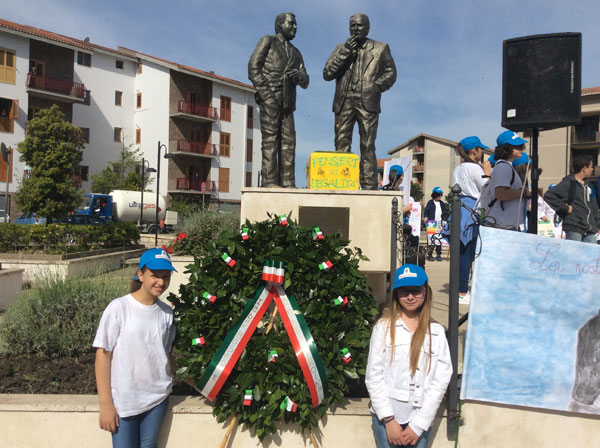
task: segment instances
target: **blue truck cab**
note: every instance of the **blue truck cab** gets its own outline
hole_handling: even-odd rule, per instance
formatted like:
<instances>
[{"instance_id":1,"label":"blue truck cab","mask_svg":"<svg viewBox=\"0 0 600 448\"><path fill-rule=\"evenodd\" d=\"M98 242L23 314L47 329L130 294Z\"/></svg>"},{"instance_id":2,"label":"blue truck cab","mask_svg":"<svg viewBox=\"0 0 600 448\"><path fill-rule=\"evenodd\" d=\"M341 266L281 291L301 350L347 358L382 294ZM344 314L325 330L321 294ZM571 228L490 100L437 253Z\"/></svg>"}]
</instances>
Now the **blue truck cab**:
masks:
<instances>
[{"instance_id":1,"label":"blue truck cab","mask_svg":"<svg viewBox=\"0 0 600 448\"><path fill-rule=\"evenodd\" d=\"M91 194L84 194L84 200L80 209L76 210L75 213L97 217L109 221L113 219L113 200L111 195L91 193Z\"/></svg>"}]
</instances>

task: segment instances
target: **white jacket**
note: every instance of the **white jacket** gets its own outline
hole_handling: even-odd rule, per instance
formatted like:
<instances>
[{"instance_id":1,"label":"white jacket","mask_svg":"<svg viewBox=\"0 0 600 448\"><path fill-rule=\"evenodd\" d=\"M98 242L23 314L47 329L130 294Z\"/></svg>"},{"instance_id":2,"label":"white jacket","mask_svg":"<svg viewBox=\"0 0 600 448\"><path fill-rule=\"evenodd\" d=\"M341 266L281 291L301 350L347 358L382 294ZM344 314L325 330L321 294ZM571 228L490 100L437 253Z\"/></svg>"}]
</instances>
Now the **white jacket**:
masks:
<instances>
[{"instance_id":1,"label":"white jacket","mask_svg":"<svg viewBox=\"0 0 600 448\"><path fill-rule=\"evenodd\" d=\"M395 348L394 362L390 362L391 347L387 321L381 320L374 326L370 342L370 348L365 380L371 400L372 408L380 419L394 414L391 402L392 399L404 402L411 402L414 408L419 408L416 414L409 423L424 431L430 427L443 398L452 374L451 358L443 325L431 323L431 366L429 370L429 332L426 333L415 377L411 378L409 363L410 346L412 335L400 317L396 323Z\"/></svg>"}]
</instances>

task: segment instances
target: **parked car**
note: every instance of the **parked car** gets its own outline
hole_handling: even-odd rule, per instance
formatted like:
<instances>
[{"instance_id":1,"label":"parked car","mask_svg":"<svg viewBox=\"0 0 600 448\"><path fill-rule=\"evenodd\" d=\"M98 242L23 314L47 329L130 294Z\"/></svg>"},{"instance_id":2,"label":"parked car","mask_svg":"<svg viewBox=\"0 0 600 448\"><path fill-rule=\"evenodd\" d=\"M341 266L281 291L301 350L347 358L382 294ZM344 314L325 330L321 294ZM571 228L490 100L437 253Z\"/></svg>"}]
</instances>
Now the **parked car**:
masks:
<instances>
[{"instance_id":1,"label":"parked car","mask_svg":"<svg viewBox=\"0 0 600 448\"><path fill-rule=\"evenodd\" d=\"M72 214L60 219L56 221L58 224L65 223L63 224L84 225L106 225L106 221L100 218L88 215L76 214Z\"/></svg>"},{"instance_id":2,"label":"parked car","mask_svg":"<svg viewBox=\"0 0 600 448\"><path fill-rule=\"evenodd\" d=\"M5 223L10 223L10 215L6 215L6 211L2 209L0 209L0 224ZM5 219L5 215L6 217L6 222Z\"/></svg>"},{"instance_id":3,"label":"parked car","mask_svg":"<svg viewBox=\"0 0 600 448\"><path fill-rule=\"evenodd\" d=\"M36 213L24 213L18 218L14 220L14 223L19 224L42 224L46 223L46 218L44 217L37 217Z\"/></svg>"}]
</instances>

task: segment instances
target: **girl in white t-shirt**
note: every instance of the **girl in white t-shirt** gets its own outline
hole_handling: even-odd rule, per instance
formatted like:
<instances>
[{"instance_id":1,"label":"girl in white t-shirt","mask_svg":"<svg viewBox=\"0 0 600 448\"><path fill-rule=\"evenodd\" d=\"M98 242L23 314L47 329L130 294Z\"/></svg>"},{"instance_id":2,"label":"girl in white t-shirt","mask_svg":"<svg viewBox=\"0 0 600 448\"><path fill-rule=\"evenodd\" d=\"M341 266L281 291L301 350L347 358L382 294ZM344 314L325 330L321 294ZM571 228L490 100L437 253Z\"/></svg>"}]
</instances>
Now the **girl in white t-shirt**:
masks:
<instances>
[{"instance_id":1,"label":"girl in white t-shirt","mask_svg":"<svg viewBox=\"0 0 600 448\"><path fill-rule=\"evenodd\" d=\"M365 381L371 400L372 425L377 448L401 447L426 448L431 426L452 374L452 365L444 327L431 319L432 293L425 271L417 265L406 264L397 269L394 276L392 299L381 318L374 326L371 338Z\"/></svg>"},{"instance_id":2,"label":"girl in white t-shirt","mask_svg":"<svg viewBox=\"0 0 600 448\"><path fill-rule=\"evenodd\" d=\"M99 428L112 432L113 448L130 447L148 448L157 446L158 434L168 406L168 397L172 389L172 378L175 364L170 352L175 335L172 309L157 298L168 288L171 275L175 270L166 251L159 249L150 249L141 256L138 269L132 283L131 294L112 300L103 313L93 345L96 349L95 371L100 407Z\"/></svg>"}]
</instances>

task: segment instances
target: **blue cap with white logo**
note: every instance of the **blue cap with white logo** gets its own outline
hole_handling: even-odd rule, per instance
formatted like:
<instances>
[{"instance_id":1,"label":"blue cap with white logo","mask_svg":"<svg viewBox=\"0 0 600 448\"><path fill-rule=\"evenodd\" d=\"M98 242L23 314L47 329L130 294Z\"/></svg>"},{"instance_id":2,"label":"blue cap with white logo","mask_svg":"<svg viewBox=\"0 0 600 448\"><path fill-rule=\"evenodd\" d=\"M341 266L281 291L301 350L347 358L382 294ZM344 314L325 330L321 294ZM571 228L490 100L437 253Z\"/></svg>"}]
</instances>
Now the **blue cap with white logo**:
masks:
<instances>
[{"instance_id":1,"label":"blue cap with white logo","mask_svg":"<svg viewBox=\"0 0 600 448\"><path fill-rule=\"evenodd\" d=\"M513 146L519 146L528 142L517 135L519 134L512 131L503 131L497 138L497 146L500 146L504 144L509 144Z\"/></svg>"},{"instance_id":2,"label":"blue cap with white logo","mask_svg":"<svg viewBox=\"0 0 600 448\"><path fill-rule=\"evenodd\" d=\"M484 145L477 136L472 136L462 139L459 143L465 151L469 151L478 147L482 148L483 149L488 149L488 146Z\"/></svg>"},{"instance_id":3,"label":"blue cap with white logo","mask_svg":"<svg viewBox=\"0 0 600 448\"><path fill-rule=\"evenodd\" d=\"M171 262L169 254L163 249L159 248L156 248L145 251L140 258L139 265L139 270L143 269L144 266L153 271L158 270L169 270L177 272L173 266Z\"/></svg>"},{"instance_id":4,"label":"blue cap with white logo","mask_svg":"<svg viewBox=\"0 0 600 448\"><path fill-rule=\"evenodd\" d=\"M523 152L521 156L513 161L512 163L513 167L516 167L520 165L526 164L531 162L530 158L528 157L526 153Z\"/></svg>"},{"instance_id":5,"label":"blue cap with white logo","mask_svg":"<svg viewBox=\"0 0 600 448\"><path fill-rule=\"evenodd\" d=\"M434 188L433 188L432 192L434 193L443 194L443 190L438 186Z\"/></svg>"},{"instance_id":6,"label":"blue cap with white logo","mask_svg":"<svg viewBox=\"0 0 600 448\"><path fill-rule=\"evenodd\" d=\"M424 269L417 265L411 264L406 264L399 267L396 271L394 278L393 286L393 290L401 287L408 286L421 286L428 282L428 277Z\"/></svg>"}]
</instances>

